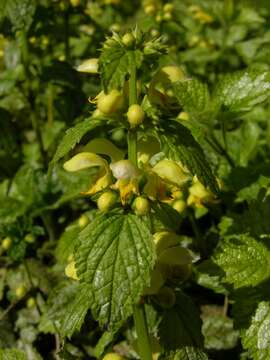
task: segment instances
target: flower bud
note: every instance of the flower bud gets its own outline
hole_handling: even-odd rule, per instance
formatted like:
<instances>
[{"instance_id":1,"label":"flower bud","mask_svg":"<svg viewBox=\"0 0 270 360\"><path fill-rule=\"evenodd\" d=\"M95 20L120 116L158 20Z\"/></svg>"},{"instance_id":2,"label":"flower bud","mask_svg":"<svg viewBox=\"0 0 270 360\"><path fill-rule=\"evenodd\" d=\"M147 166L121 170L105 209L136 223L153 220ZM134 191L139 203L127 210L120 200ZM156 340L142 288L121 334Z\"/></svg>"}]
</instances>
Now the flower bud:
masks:
<instances>
[{"instance_id":1,"label":"flower bud","mask_svg":"<svg viewBox=\"0 0 270 360\"><path fill-rule=\"evenodd\" d=\"M176 234L173 232L165 231L161 231L163 232L158 232L153 235L153 239L155 244L156 253L158 257L165 249L172 247L177 246L180 244L180 240L181 240L180 236Z\"/></svg>"},{"instance_id":2,"label":"flower bud","mask_svg":"<svg viewBox=\"0 0 270 360\"><path fill-rule=\"evenodd\" d=\"M135 43L135 39L132 33L127 33L123 35L122 40L123 44L128 48L133 47L131 46Z\"/></svg>"},{"instance_id":3,"label":"flower bud","mask_svg":"<svg viewBox=\"0 0 270 360\"><path fill-rule=\"evenodd\" d=\"M149 201L145 198L141 196L140 196L136 198L133 203L133 208L136 215L142 216L148 214L150 211L150 205Z\"/></svg>"},{"instance_id":4,"label":"flower bud","mask_svg":"<svg viewBox=\"0 0 270 360\"><path fill-rule=\"evenodd\" d=\"M36 300L32 297L31 297L27 300L26 304L27 308L33 308L36 304Z\"/></svg>"},{"instance_id":5,"label":"flower bud","mask_svg":"<svg viewBox=\"0 0 270 360\"><path fill-rule=\"evenodd\" d=\"M3 239L1 245L4 250L7 250L11 247L12 243L12 239L9 237L7 237Z\"/></svg>"},{"instance_id":6,"label":"flower bud","mask_svg":"<svg viewBox=\"0 0 270 360\"><path fill-rule=\"evenodd\" d=\"M28 243L34 243L35 241L35 236L32 234L31 233L27 234L24 238L24 240Z\"/></svg>"},{"instance_id":7,"label":"flower bud","mask_svg":"<svg viewBox=\"0 0 270 360\"><path fill-rule=\"evenodd\" d=\"M15 291L15 294L17 298L21 298L25 295L27 291L26 287L22 285L22 286L17 287Z\"/></svg>"},{"instance_id":8,"label":"flower bud","mask_svg":"<svg viewBox=\"0 0 270 360\"><path fill-rule=\"evenodd\" d=\"M143 110L141 106L138 104L134 104L129 107L127 114L128 121L131 127L133 128L141 124L144 120L145 115Z\"/></svg>"},{"instance_id":9,"label":"flower bud","mask_svg":"<svg viewBox=\"0 0 270 360\"><path fill-rule=\"evenodd\" d=\"M78 221L78 224L81 229L85 227L89 224L90 220L88 216L84 214L82 215L81 215Z\"/></svg>"},{"instance_id":10,"label":"flower bud","mask_svg":"<svg viewBox=\"0 0 270 360\"><path fill-rule=\"evenodd\" d=\"M103 94L98 97L97 106L98 110L100 110L103 114L108 115L110 115L118 111L122 108L123 104L123 96L118 90L114 89L107 94Z\"/></svg>"},{"instance_id":11,"label":"flower bud","mask_svg":"<svg viewBox=\"0 0 270 360\"><path fill-rule=\"evenodd\" d=\"M178 246L171 247L166 249L159 255L158 259L158 263L157 265L163 276L164 277L170 279L179 279L184 280L190 275L191 269L192 258L188 249L178 245Z\"/></svg>"},{"instance_id":12,"label":"flower bud","mask_svg":"<svg viewBox=\"0 0 270 360\"><path fill-rule=\"evenodd\" d=\"M97 205L99 210L105 212L109 210L116 204L117 200L117 195L115 192L111 191L106 191L98 198Z\"/></svg>"}]
</instances>

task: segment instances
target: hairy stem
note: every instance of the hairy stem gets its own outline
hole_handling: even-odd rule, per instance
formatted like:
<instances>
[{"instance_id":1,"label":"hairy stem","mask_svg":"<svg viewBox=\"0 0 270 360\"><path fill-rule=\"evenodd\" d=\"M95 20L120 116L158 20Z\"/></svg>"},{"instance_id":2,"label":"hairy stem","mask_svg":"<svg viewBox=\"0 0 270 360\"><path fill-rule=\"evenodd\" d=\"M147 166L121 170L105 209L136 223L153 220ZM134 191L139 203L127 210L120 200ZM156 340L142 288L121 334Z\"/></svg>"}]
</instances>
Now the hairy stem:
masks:
<instances>
[{"instance_id":1,"label":"hairy stem","mask_svg":"<svg viewBox=\"0 0 270 360\"><path fill-rule=\"evenodd\" d=\"M144 304L136 304L133 308L133 314L134 320L138 341L138 346L140 358L143 360L152 360L152 354L147 324L145 313ZM137 103L137 79L135 58L130 68L129 91L129 106ZM137 165L137 133L136 128L128 130L128 156L129 160L133 162L134 165Z\"/></svg>"}]
</instances>

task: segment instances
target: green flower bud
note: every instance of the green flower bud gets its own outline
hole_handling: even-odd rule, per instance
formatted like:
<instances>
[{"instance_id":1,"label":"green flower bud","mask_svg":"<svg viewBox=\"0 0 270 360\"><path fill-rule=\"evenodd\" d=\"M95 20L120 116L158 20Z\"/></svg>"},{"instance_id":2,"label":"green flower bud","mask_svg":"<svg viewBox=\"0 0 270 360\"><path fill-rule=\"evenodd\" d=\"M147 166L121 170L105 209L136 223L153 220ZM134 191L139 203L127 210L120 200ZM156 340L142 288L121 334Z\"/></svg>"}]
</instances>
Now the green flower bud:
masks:
<instances>
[{"instance_id":1,"label":"green flower bud","mask_svg":"<svg viewBox=\"0 0 270 360\"><path fill-rule=\"evenodd\" d=\"M127 33L122 37L122 41L124 45L128 48L132 47L134 45L135 41L135 39L132 33Z\"/></svg>"},{"instance_id":2,"label":"green flower bud","mask_svg":"<svg viewBox=\"0 0 270 360\"><path fill-rule=\"evenodd\" d=\"M88 216L84 214L82 215L81 215L78 221L78 224L81 229L85 227L89 224L90 220Z\"/></svg>"},{"instance_id":3,"label":"green flower bud","mask_svg":"<svg viewBox=\"0 0 270 360\"><path fill-rule=\"evenodd\" d=\"M103 359L104 360L124 360L124 357L121 356L115 353L109 353L105 355Z\"/></svg>"},{"instance_id":4,"label":"green flower bud","mask_svg":"<svg viewBox=\"0 0 270 360\"><path fill-rule=\"evenodd\" d=\"M138 104L134 104L129 107L127 114L128 121L131 127L133 128L141 124L144 120L145 115L143 110L141 106Z\"/></svg>"},{"instance_id":5,"label":"green flower bud","mask_svg":"<svg viewBox=\"0 0 270 360\"><path fill-rule=\"evenodd\" d=\"M105 212L109 210L116 204L117 200L117 195L115 192L111 191L106 191L98 198L97 205L99 210Z\"/></svg>"},{"instance_id":6,"label":"green flower bud","mask_svg":"<svg viewBox=\"0 0 270 360\"><path fill-rule=\"evenodd\" d=\"M103 114L107 115L111 115L118 111L122 108L123 104L123 96L118 90L114 89L107 94L103 93L99 94L97 102L97 109L101 111Z\"/></svg>"},{"instance_id":7,"label":"green flower bud","mask_svg":"<svg viewBox=\"0 0 270 360\"><path fill-rule=\"evenodd\" d=\"M25 295L27 291L26 287L22 285L22 286L17 287L15 290L15 294L17 298L21 298Z\"/></svg>"},{"instance_id":8,"label":"green flower bud","mask_svg":"<svg viewBox=\"0 0 270 360\"><path fill-rule=\"evenodd\" d=\"M7 237L3 239L1 245L4 250L7 250L11 247L12 243L12 239L9 237Z\"/></svg>"},{"instance_id":9,"label":"green flower bud","mask_svg":"<svg viewBox=\"0 0 270 360\"><path fill-rule=\"evenodd\" d=\"M36 238L35 237L33 234L30 233L28 234L24 237L25 242L30 243L34 243Z\"/></svg>"},{"instance_id":10,"label":"green flower bud","mask_svg":"<svg viewBox=\"0 0 270 360\"><path fill-rule=\"evenodd\" d=\"M133 203L133 208L136 215L142 216L148 214L150 211L150 204L148 200L145 198L140 196L136 198Z\"/></svg>"},{"instance_id":11,"label":"green flower bud","mask_svg":"<svg viewBox=\"0 0 270 360\"><path fill-rule=\"evenodd\" d=\"M88 73L93 74L97 74L98 72L98 63L99 59L97 58L93 58L86 60L77 67L77 71L80 72Z\"/></svg>"}]
</instances>

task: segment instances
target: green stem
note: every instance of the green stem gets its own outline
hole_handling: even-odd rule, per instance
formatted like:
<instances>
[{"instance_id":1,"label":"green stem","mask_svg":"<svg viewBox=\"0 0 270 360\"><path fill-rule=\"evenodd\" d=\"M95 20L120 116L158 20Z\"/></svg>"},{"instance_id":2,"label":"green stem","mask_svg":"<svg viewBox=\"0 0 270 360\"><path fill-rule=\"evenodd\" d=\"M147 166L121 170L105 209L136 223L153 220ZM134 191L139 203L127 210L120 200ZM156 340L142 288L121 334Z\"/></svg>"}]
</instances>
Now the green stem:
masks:
<instances>
[{"instance_id":1,"label":"green stem","mask_svg":"<svg viewBox=\"0 0 270 360\"><path fill-rule=\"evenodd\" d=\"M144 304L136 304L133 308L133 313L134 321L137 335L139 352L141 360L152 360L152 354L150 341L147 324L145 313ZM136 65L135 58L130 68L129 89L129 106L138 103L137 94L137 82ZM136 128L128 130L128 158L133 164L137 166L137 133Z\"/></svg>"},{"instance_id":2,"label":"green stem","mask_svg":"<svg viewBox=\"0 0 270 360\"><path fill-rule=\"evenodd\" d=\"M49 126L51 126L53 123L54 116L53 112L53 108L54 92L54 86L52 82L49 82L47 90L47 121Z\"/></svg>"},{"instance_id":3,"label":"green stem","mask_svg":"<svg viewBox=\"0 0 270 360\"><path fill-rule=\"evenodd\" d=\"M145 311L143 305L139 304L140 305L135 305L133 309L133 314L137 335L139 352L140 354L140 358L143 360L152 360L152 354L148 331L146 321Z\"/></svg>"},{"instance_id":4,"label":"green stem","mask_svg":"<svg viewBox=\"0 0 270 360\"><path fill-rule=\"evenodd\" d=\"M129 87L129 106L130 106L137 103L137 78L136 69L135 58L134 61L132 65L131 66L130 72ZM137 167L137 133L136 129L129 129L128 134L128 157Z\"/></svg>"}]
</instances>

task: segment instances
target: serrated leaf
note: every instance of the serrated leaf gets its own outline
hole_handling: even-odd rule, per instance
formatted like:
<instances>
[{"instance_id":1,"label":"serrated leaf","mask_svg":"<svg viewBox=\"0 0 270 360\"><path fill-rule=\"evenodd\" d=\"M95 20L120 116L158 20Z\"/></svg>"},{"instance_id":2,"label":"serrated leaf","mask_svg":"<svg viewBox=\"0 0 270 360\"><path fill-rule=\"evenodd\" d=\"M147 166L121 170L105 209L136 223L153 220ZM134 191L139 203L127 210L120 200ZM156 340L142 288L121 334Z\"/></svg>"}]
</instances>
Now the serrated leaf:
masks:
<instances>
[{"instance_id":1,"label":"serrated leaf","mask_svg":"<svg viewBox=\"0 0 270 360\"><path fill-rule=\"evenodd\" d=\"M181 292L179 291L176 295L176 303L174 307L165 311L159 326L159 336L160 342L166 351L175 351L181 347L192 346L202 347L203 343L203 340L201 332L201 327L202 323L200 317L200 313L190 298Z\"/></svg>"},{"instance_id":2,"label":"serrated leaf","mask_svg":"<svg viewBox=\"0 0 270 360\"><path fill-rule=\"evenodd\" d=\"M200 81L194 78L195 79L187 79L183 81L179 81L173 84L173 88L174 94L180 104L189 115L199 121L204 120L209 120L213 105L213 101L211 99L207 84Z\"/></svg>"},{"instance_id":3,"label":"serrated leaf","mask_svg":"<svg viewBox=\"0 0 270 360\"><path fill-rule=\"evenodd\" d=\"M200 145L196 142L191 133L187 128L182 125L175 122L169 122L168 124L164 125L162 129L157 130L157 136L161 144L161 148L166 157L175 161L179 161L188 168L192 175L197 175L198 179L204 186L209 187L211 191L215 194L219 192L218 186L214 175Z\"/></svg>"},{"instance_id":4,"label":"serrated leaf","mask_svg":"<svg viewBox=\"0 0 270 360\"><path fill-rule=\"evenodd\" d=\"M208 357L204 351L198 348L189 346L190 347L185 347L174 352L167 352L161 355L158 359L161 360L208 360Z\"/></svg>"},{"instance_id":5,"label":"serrated leaf","mask_svg":"<svg viewBox=\"0 0 270 360\"><path fill-rule=\"evenodd\" d=\"M220 266L225 273L225 281L234 285L235 288L239 288L245 286L255 286L270 277L270 252L264 244L245 234L226 236L221 246L214 255L213 260L216 264Z\"/></svg>"},{"instance_id":6,"label":"serrated leaf","mask_svg":"<svg viewBox=\"0 0 270 360\"><path fill-rule=\"evenodd\" d=\"M233 112L243 112L251 110L254 106L263 102L269 98L270 94L270 74L268 71L260 72L253 70L247 70L243 71L239 71L232 74L227 74L221 77L215 89L215 96L224 107L227 110Z\"/></svg>"},{"instance_id":7,"label":"serrated leaf","mask_svg":"<svg viewBox=\"0 0 270 360\"><path fill-rule=\"evenodd\" d=\"M242 340L243 347L248 351L253 360L268 360L270 357L270 302L263 301L259 304L255 313L252 318L250 327L243 333Z\"/></svg>"},{"instance_id":8,"label":"serrated leaf","mask_svg":"<svg viewBox=\"0 0 270 360\"><path fill-rule=\"evenodd\" d=\"M21 30L28 31L32 23L36 8L36 1L34 0L11 0L13 1L8 1L6 10L9 18L15 30Z\"/></svg>"},{"instance_id":9,"label":"serrated leaf","mask_svg":"<svg viewBox=\"0 0 270 360\"><path fill-rule=\"evenodd\" d=\"M115 331L105 331L102 335L97 344L95 348L95 355L97 358L101 358L105 350L113 340L115 336Z\"/></svg>"},{"instance_id":10,"label":"serrated leaf","mask_svg":"<svg viewBox=\"0 0 270 360\"><path fill-rule=\"evenodd\" d=\"M101 121L90 118L89 118L79 123L73 127L67 130L60 144L59 144L55 154L51 162L51 165L55 163L64 156L78 144L82 138L88 131L92 130L97 127L101 124Z\"/></svg>"},{"instance_id":11,"label":"serrated leaf","mask_svg":"<svg viewBox=\"0 0 270 360\"><path fill-rule=\"evenodd\" d=\"M96 219L85 228L80 234L79 239L80 243L75 254L75 259L78 276L83 283L90 284L94 299L91 309L94 315L101 324L108 324L113 327L119 323L123 322L133 311L133 304L137 302L144 289L149 283L151 270L154 264L154 253L152 237L148 228L144 222L137 216L130 214L126 215L120 214L108 213Z\"/></svg>"},{"instance_id":12,"label":"serrated leaf","mask_svg":"<svg viewBox=\"0 0 270 360\"><path fill-rule=\"evenodd\" d=\"M176 231L179 229L181 222L181 217L177 211L167 204L163 203L154 202L151 206L153 213L150 214L151 218L152 225L154 230L154 232L165 230L171 230Z\"/></svg>"},{"instance_id":13,"label":"serrated leaf","mask_svg":"<svg viewBox=\"0 0 270 360\"><path fill-rule=\"evenodd\" d=\"M0 359L3 360L27 360L26 354L20 350L14 349L5 349L1 350L0 348Z\"/></svg>"},{"instance_id":14,"label":"serrated leaf","mask_svg":"<svg viewBox=\"0 0 270 360\"><path fill-rule=\"evenodd\" d=\"M133 51L131 50L127 50L125 46L117 39L111 37L109 47L105 42L105 46L103 47L101 55L99 59L99 69L101 74L102 82L104 88L106 92L112 89L118 89L122 88L126 79L127 74L129 74L130 68L135 65L136 67L140 67L143 59L143 55L141 51L137 50Z\"/></svg>"},{"instance_id":15,"label":"serrated leaf","mask_svg":"<svg viewBox=\"0 0 270 360\"><path fill-rule=\"evenodd\" d=\"M65 308L65 312L63 317L61 321L60 329L63 336L71 337L75 331L79 331L83 323L88 310L93 300L92 297L91 289L89 285L84 284L79 286L75 296L69 303L67 307Z\"/></svg>"}]
</instances>

